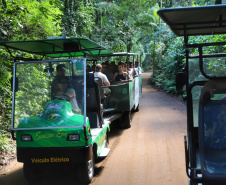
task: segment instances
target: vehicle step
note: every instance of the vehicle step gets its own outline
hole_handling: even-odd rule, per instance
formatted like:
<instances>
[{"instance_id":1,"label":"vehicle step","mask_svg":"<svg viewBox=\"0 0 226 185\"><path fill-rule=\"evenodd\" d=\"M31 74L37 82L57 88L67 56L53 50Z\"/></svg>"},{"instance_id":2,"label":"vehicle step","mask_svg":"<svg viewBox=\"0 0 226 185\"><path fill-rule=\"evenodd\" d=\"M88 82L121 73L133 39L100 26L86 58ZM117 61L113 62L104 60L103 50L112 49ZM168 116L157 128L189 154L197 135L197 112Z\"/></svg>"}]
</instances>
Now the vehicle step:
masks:
<instances>
[{"instance_id":1,"label":"vehicle step","mask_svg":"<svg viewBox=\"0 0 226 185\"><path fill-rule=\"evenodd\" d=\"M100 158L105 157L107 157L110 151L110 149L108 148L104 148L100 154L99 156Z\"/></svg>"},{"instance_id":2,"label":"vehicle step","mask_svg":"<svg viewBox=\"0 0 226 185\"><path fill-rule=\"evenodd\" d=\"M122 113L114 113L116 114L112 114L104 115L104 120L106 120L111 122L121 117L122 115Z\"/></svg>"},{"instance_id":3,"label":"vehicle step","mask_svg":"<svg viewBox=\"0 0 226 185\"><path fill-rule=\"evenodd\" d=\"M114 108L107 108L109 109L104 109L103 111L104 113L116 111L118 109Z\"/></svg>"}]
</instances>

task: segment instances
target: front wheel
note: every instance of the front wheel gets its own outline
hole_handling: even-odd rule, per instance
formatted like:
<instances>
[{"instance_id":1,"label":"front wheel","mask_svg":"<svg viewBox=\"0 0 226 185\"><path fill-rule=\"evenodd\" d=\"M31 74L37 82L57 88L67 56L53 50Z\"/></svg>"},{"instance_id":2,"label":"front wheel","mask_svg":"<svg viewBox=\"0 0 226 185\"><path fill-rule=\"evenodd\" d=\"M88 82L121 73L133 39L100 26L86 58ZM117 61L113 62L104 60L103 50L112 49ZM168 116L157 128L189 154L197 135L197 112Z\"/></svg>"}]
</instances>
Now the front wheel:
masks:
<instances>
[{"instance_id":1,"label":"front wheel","mask_svg":"<svg viewBox=\"0 0 226 185\"><path fill-rule=\"evenodd\" d=\"M132 118L131 111L128 111L124 112L123 116L122 119L123 117L122 122L122 126L126 128L130 128L132 124Z\"/></svg>"},{"instance_id":2,"label":"front wheel","mask_svg":"<svg viewBox=\"0 0 226 185\"><path fill-rule=\"evenodd\" d=\"M80 181L84 182L85 183L90 183L92 181L94 174L94 167L95 163L94 156L92 153L92 157L91 160L89 160L84 163L80 165L79 171L79 175Z\"/></svg>"},{"instance_id":3,"label":"front wheel","mask_svg":"<svg viewBox=\"0 0 226 185\"><path fill-rule=\"evenodd\" d=\"M192 181L189 179L189 185L197 185L197 183Z\"/></svg>"}]
</instances>

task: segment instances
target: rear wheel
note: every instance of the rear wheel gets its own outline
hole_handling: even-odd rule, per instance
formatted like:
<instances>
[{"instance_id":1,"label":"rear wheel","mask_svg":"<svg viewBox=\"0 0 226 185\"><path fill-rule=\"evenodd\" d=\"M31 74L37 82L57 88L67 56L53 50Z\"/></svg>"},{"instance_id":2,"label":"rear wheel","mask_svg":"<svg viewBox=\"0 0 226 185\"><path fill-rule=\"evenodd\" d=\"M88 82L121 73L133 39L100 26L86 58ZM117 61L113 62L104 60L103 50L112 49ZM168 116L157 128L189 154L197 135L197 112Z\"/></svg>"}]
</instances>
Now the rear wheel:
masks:
<instances>
[{"instance_id":1,"label":"rear wheel","mask_svg":"<svg viewBox=\"0 0 226 185\"><path fill-rule=\"evenodd\" d=\"M85 183L90 183L92 181L94 174L94 166L95 162L94 160L94 156L92 153L92 157L91 160L89 160L84 163L80 165L79 171L79 175L80 181L84 182Z\"/></svg>"},{"instance_id":2,"label":"rear wheel","mask_svg":"<svg viewBox=\"0 0 226 185\"><path fill-rule=\"evenodd\" d=\"M122 122L122 126L126 128L130 128L132 124L132 118L131 111L126 111L125 113L124 111Z\"/></svg>"}]
</instances>

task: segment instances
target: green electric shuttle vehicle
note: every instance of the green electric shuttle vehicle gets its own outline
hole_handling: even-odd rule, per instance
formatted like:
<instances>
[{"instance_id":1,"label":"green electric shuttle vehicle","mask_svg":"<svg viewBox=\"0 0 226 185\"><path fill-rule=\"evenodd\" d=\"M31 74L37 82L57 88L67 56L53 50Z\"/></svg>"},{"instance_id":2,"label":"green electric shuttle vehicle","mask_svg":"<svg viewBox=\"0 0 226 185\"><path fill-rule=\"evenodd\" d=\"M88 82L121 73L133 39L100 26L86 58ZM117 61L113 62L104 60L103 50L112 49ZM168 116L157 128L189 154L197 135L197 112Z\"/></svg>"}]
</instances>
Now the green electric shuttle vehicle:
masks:
<instances>
[{"instance_id":1,"label":"green electric shuttle vehicle","mask_svg":"<svg viewBox=\"0 0 226 185\"><path fill-rule=\"evenodd\" d=\"M110 150L107 146L108 144L108 134L110 131L110 123L117 119L123 123L127 128L131 126L131 107L139 107L139 99L135 101L135 94L138 90L134 88L135 79L131 82L108 86L111 90L111 96L107 103L107 108L103 106L103 101L101 95L101 90L103 87L97 84L93 73L86 73L86 59L88 58L112 55L112 52L88 39L80 38L61 38L57 37L44 40L19 41L7 42L0 42L0 45L5 46L13 58L13 53L19 50L25 53L35 54L43 57L44 60L33 61L35 59L15 58L12 85L13 89L12 128L12 136L17 142L17 161L24 163L23 171L27 180L31 181L37 181L43 174L43 167L49 167L59 165L68 165L78 167L78 171L81 181L91 183L94 173L94 163L97 158L103 158L107 156Z\"/></svg>"},{"instance_id":2,"label":"green electric shuttle vehicle","mask_svg":"<svg viewBox=\"0 0 226 185\"><path fill-rule=\"evenodd\" d=\"M186 171L189 178L189 184L194 185L202 184L205 185L221 185L226 184L226 106L226 102L224 97L226 92L222 87L221 91L216 88L214 98L211 98L209 94L204 94L203 100L200 100L201 91L205 83L210 80L215 83L226 83L226 58L225 49L226 43L225 39L226 29L226 5L219 4L219 5L204 6L198 7L170 8L159 10L158 14L167 24L177 36L184 36L184 45L186 52L186 66L184 71L177 74L176 80L178 90L183 91L183 86L185 86L187 105L187 135L184 140L185 144ZM209 37L212 41L202 39L201 35L219 35L214 39Z\"/></svg>"},{"instance_id":3,"label":"green electric shuttle vehicle","mask_svg":"<svg viewBox=\"0 0 226 185\"><path fill-rule=\"evenodd\" d=\"M108 103L107 107L114 112L118 112L122 113L122 117L121 126L125 128L130 128L132 123L132 112L136 112L139 111L139 102L142 97L142 80L141 71L137 69L141 68L139 66L135 69L135 64L134 66L133 64L134 70L140 71L138 73L137 71L137 76L133 76L133 80L126 82L128 83L111 83L110 87L111 91L111 96L108 102ZM114 53L110 55L107 55L108 59L112 57L121 59L122 57L126 58L126 57L130 59L130 61L134 64L135 62L135 57L139 57L141 55L138 53L132 53L122 52L120 53ZM129 64L127 61L127 73L129 70ZM119 60L120 63L123 60Z\"/></svg>"}]
</instances>

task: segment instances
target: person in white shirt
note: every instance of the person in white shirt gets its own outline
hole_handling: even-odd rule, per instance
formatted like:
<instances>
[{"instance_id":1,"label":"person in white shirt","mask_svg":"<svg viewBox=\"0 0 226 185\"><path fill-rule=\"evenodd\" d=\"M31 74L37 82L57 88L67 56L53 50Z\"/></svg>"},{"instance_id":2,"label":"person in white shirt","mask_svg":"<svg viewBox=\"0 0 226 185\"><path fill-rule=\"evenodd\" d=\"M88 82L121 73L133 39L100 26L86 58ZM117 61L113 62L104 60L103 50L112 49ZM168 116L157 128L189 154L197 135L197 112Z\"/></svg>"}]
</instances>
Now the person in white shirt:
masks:
<instances>
[{"instance_id":1,"label":"person in white shirt","mask_svg":"<svg viewBox=\"0 0 226 185\"><path fill-rule=\"evenodd\" d=\"M101 64L97 64L95 68L95 70L94 77L98 77L101 78L103 85L104 86L110 86L110 83L106 75L101 72L102 68L102 65Z\"/></svg>"},{"instance_id":2,"label":"person in white shirt","mask_svg":"<svg viewBox=\"0 0 226 185\"><path fill-rule=\"evenodd\" d=\"M95 68L94 78L95 77L97 77L101 79L102 81L102 85L108 87L106 86L110 86L110 83L106 75L101 72L102 68L102 65L101 64L97 64ZM106 101L108 101L110 97L111 91L111 89L109 88L104 88L104 94L106 97ZM102 99L104 98L102 97L101 97Z\"/></svg>"}]
</instances>

